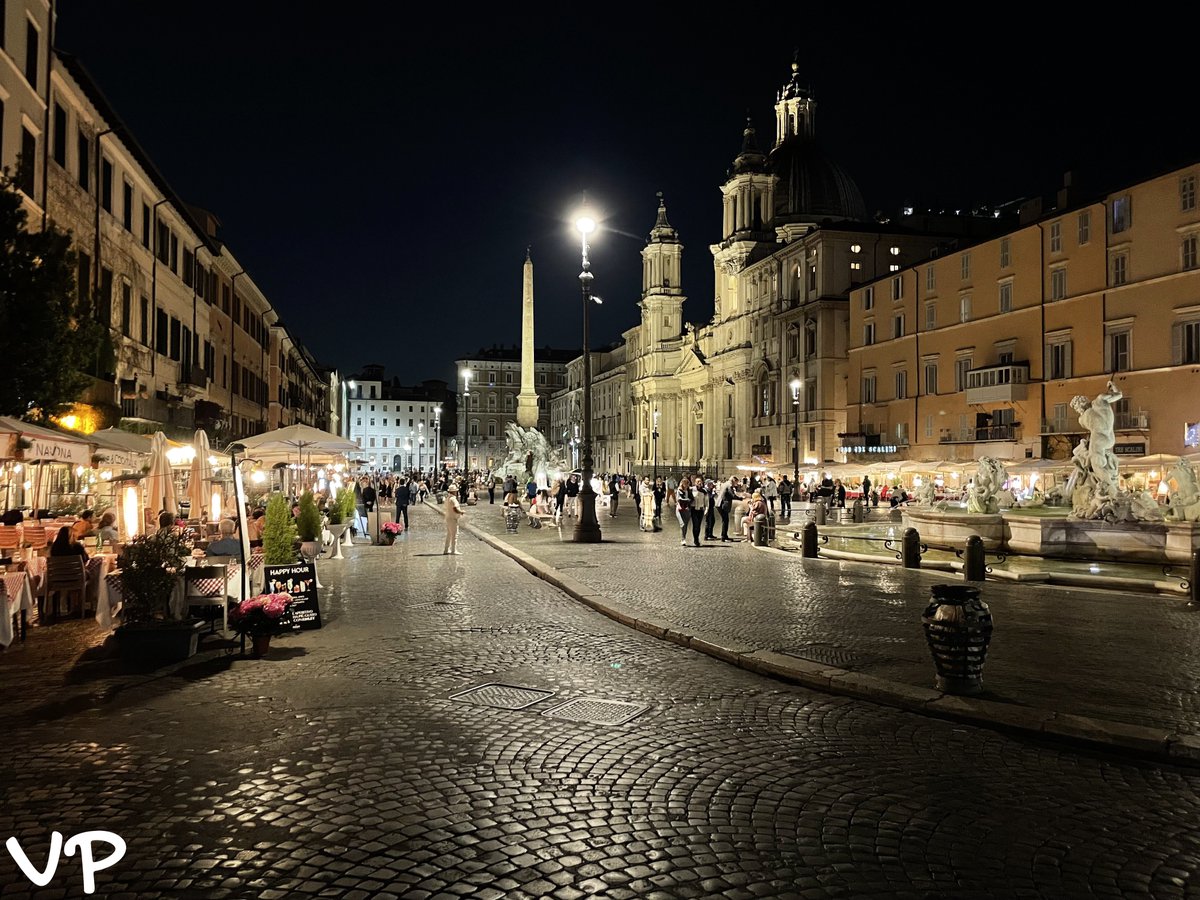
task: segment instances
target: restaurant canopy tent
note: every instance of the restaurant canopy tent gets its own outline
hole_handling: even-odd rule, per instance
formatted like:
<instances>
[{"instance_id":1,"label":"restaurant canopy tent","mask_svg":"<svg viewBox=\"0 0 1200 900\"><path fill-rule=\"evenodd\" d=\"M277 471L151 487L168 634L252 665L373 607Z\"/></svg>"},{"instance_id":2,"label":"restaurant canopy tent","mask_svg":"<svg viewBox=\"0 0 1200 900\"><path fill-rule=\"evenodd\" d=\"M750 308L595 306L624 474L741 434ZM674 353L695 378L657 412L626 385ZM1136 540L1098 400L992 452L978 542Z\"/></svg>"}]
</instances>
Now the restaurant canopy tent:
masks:
<instances>
[{"instance_id":1,"label":"restaurant canopy tent","mask_svg":"<svg viewBox=\"0 0 1200 900\"><path fill-rule=\"evenodd\" d=\"M1127 460L1119 460L1120 467L1128 468L1149 469L1165 469L1178 463L1182 459L1178 455L1158 453Z\"/></svg>"},{"instance_id":2,"label":"restaurant canopy tent","mask_svg":"<svg viewBox=\"0 0 1200 900\"><path fill-rule=\"evenodd\" d=\"M0 417L0 459L9 460L23 459L26 463L37 464L32 498L28 505L35 511L44 507L42 495L43 470L47 464L59 464L71 467L90 466L94 446L85 435L68 432L36 425L8 417ZM24 441L29 443L29 447L21 449L19 444Z\"/></svg>"}]
</instances>

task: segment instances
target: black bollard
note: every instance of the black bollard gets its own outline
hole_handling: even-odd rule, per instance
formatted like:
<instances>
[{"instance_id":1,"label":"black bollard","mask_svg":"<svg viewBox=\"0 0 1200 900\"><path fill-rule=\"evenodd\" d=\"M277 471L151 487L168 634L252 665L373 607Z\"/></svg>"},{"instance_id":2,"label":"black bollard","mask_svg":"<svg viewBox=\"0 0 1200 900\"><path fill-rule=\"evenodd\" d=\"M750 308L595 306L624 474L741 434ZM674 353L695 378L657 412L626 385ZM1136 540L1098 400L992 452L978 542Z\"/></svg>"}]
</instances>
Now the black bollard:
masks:
<instances>
[{"instance_id":1,"label":"black bollard","mask_svg":"<svg viewBox=\"0 0 1200 900\"><path fill-rule=\"evenodd\" d=\"M1189 583L1190 593L1190 599L1188 606L1192 608L1200 608L1200 549L1192 552Z\"/></svg>"},{"instance_id":2,"label":"black bollard","mask_svg":"<svg viewBox=\"0 0 1200 900\"><path fill-rule=\"evenodd\" d=\"M981 537L973 535L966 539L964 558L964 580L969 581L977 581L981 582L986 580L985 555L984 547Z\"/></svg>"},{"instance_id":3,"label":"black bollard","mask_svg":"<svg viewBox=\"0 0 1200 900\"><path fill-rule=\"evenodd\" d=\"M805 558L816 558L818 554L818 532L817 525L813 522L807 522L803 528L802 533L802 556Z\"/></svg>"},{"instance_id":4,"label":"black bollard","mask_svg":"<svg viewBox=\"0 0 1200 900\"><path fill-rule=\"evenodd\" d=\"M823 499L819 498L814 505L814 510L815 522L818 526L822 526L826 524L826 516L827 510Z\"/></svg>"},{"instance_id":5,"label":"black bollard","mask_svg":"<svg viewBox=\"0 0 1200 900\"><path fill-rule=\"evenodd\" d=\"M755 546L767 546L767 520L765 515L760 514L755 517L753 528L753 541Z\"/></svg>"},{"instance_id":6,"label":"black bollard","mask_svg":"<svg viewBox=\"0 0 1200 900\"><path fill-rule=\"evenodd\" d=\"M861 498L856 498L852 507L852 521L856 524L863 523L865 520L865 513L863 504Z\"/></svg>"},{"instance_id":7,"label":"black bollard","mask_svg":"<svg viewBox=\"0 0 1200 900\"><path fill-rule=\"evenodd\" d=\"M915 528L909 527L904 530L902 544L902 559L904 568L920 568L921 564L920 539L919 533Z\"/></svg>"},{"instance_id":8,"label":"black bollard","mask_svg":"<svg viewBox=\"0 0 1200 900\"><path fill-rule=\"evenodd\" d=\"M767 515L767 543L770 544L776 542L776 519L774 514L769 512Z\"/></svg>"}]
</instances>

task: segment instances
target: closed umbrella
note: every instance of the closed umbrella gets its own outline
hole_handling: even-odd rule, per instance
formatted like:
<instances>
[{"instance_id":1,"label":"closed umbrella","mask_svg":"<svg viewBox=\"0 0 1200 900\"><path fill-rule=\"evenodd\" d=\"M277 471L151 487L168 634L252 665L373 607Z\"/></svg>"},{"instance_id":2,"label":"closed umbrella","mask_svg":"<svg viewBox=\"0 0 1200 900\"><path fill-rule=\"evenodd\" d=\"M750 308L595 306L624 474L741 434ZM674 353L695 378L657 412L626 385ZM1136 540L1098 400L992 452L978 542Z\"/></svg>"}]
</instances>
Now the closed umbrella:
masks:
<instances>
[{"instance_id":1,"label":"closed umbrella","mask_svg":"<svg viewBox=\"0 0 1200 900\"><path fill-rule=\"evenodd\" d=\"M150 470L145 480L146 486L146 505L155 517L161 511L166 511L173 515L177 514L177 507L173 477L170 462L167 456L167 440L163 432L156 432L152 440L150 463Z\"/></svg>"},{"instance_id":2,"label":"closed umbrella","mask_svg":"<svg viewBox=\"0 0 1200 900\"><path fill-rule=\"evenodd\" d=\"M207 521L214 521L216 510L208 509L211 498L211 484L213 477L212 465L209 461L210 451L207 433L202 429L197 429L193 444L195 451L189 474L188 495L190 502L190 514L192 518L201 519L201 511L208 508Z\"/></svg>"}]
</instances>

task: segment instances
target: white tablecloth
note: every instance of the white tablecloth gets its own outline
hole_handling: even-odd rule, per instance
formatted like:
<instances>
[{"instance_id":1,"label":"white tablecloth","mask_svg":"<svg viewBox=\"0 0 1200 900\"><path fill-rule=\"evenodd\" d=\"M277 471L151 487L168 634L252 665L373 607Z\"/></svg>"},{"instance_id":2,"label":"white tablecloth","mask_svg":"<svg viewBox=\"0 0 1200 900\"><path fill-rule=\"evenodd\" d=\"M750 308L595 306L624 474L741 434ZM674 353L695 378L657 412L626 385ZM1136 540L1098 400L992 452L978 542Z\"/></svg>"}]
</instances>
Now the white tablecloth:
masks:
<instances>
[{"instance_id":1,"label":"white tablecloth","mask_svg":"<svg viewBox=\"0 0 1200 900\"><path fill-rule=\"evenodd\" d=\"M3 591L3 600L4 614L0 619L0 646L7 647L13 642L14 634L13 618L23 611L28 615L33 609L33 596L31 582L27 572L6 573L0 580L0 587Z\"/></svg>"}]
</instances>

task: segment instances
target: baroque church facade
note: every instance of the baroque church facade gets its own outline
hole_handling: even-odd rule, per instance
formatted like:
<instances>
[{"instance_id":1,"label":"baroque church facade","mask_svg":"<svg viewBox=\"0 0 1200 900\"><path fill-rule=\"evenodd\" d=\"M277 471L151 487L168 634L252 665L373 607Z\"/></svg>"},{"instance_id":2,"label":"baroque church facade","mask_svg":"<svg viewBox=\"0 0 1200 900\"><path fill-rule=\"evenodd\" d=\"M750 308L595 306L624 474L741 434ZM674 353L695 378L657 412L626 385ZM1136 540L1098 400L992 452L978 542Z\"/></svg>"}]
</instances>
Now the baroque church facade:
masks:
<instances>
[{"instance_id":1,"label":"baroque church facade","mask_svg":"<svg viewBox=\"0 0 1200 900\"><path fill-rule=\"evenodd\" d=\"M639 324L625 332L620 362L628 390L622 392L626 442L620 468L642 474L653 469L724 474L742 468L792 470L796 451L799 466L839 462L846 425L846 388L850 290L929 255L946 237L902 223L881 224L868 219L859 188L845 171L823 153L816 139L816 102L793 65L791 78L777 94L775 142L769 152L761 150L755 128L747 121L740 150L722 186L721 239L710 246L714 268L714 312L710 322L698 326L684 322L685 293L681 282L683 245L662 201L644 250ZM575 390L556 393L557 418L566 421ZM594 355L595 383L605 380L604 359Z\"/></svg>"}]
</instances>

